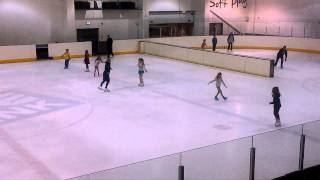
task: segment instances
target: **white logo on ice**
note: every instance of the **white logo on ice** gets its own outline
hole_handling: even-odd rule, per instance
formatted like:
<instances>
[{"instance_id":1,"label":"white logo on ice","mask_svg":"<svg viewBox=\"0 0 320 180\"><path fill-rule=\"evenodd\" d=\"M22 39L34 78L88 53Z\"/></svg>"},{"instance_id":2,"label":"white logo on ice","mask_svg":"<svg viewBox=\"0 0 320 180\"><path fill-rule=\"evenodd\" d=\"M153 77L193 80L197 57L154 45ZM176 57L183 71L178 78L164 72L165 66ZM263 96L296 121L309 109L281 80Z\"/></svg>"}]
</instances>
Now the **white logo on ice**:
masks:
<instances>
[{"instance_id":1,"label":"white logo on ice","mask_svg":"<svg viewBox=\"0 0 320 180\"><path fill-rule=\"evenodd\" d=\"M19 92L5 92L0 94L0 123L27 118L33 117L67 108L72 107L80 103L74 101L65 99L46 96L37 95L29 93Z\"/></svg>"}]
</instances>

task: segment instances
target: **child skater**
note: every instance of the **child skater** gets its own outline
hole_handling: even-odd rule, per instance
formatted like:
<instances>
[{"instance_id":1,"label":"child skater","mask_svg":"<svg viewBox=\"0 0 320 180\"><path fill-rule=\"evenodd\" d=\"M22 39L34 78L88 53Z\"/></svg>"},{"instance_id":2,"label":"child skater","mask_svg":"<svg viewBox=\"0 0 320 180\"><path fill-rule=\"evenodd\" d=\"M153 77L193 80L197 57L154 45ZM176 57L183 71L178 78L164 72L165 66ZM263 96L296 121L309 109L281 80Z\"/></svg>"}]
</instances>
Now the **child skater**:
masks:
<instances>
[{"instance_id":1,"label":"child skater","mask_svg":"<svg viewBox=\"0 0 320 180\"><path fill-rule=\"evenodd\" d=\"M281 59L281 69L283 69L283 63L284 63L283 59L285 56L285 61L287 61L288 53L286 47L287 46L284 46L278 51L276 61L274 64L274 66L277 66L279 59Z\"/></svg>"},{"instance_id":2,"label":"child skater","mask_svg":"<svg viewBox=\"0 0 320 180\"><path fill-rule=\"evenodd\" d=\"M95 59L95 64L94 77L96 76L96 71L98 74L99 77L100 75L99 70L99 66L101 62L102 64L102 60L101 56L98 56L96 60Z\"/></svg>"},{"instance_id":3,"label":"child skater","mask_svg":"<svg viewBox=\"0 0 320 180\"><path fill-rule=\"evenodd\" d=\"M86 72L89 72L89 69L90 59L88 50L86 50L85 53L84 63L86 64Z\"/></svg>"},{"instance_id":4,"label":"child skater","mask_svg":"<svg viewBox=\"0 0 320 180\"><path fill-rule=\"evenodd\" d=\"M143 58L139 58L138 61L138 66L137 64L138 68L139 80L140 80L139 87L143 87L144 86L144 82L143 77L144 72L147 72L147 70L145 66L144 60Z\"/></svg>"},{"instance_id":5,"label":"child skater","mask_svg":"<svg viewBox=\"0 0 320 180\"><path fill-rule=\"evenodd\" d=\"M71 59L71 55L70 54L69 49L66 49L65 53L60 57L65 59L65 65L64 69L68 69L69 67L69 63Z\"/></svg>"},{"instance_id":6,"label":"child skater","mask_svg":"<svg viewBox=\"0 0 320 180\"><path fill-rule=\"evenodd\" d=\"M108 86L110 82L110 71L112 70L111 65L111 60L112 59L108 58L105 64L105 69L103 75L103 81L101 83L99 88L102 89L103 84L106 82L105 90L103 91L107 92L110 92L110 90L108 90Z\"/></svg>"},{"instance_id":7,"label":"child skater","mask_svg":"<svg viewBox=\"0 0 320 180\"><path fill-rule=\"evenodd\" d=\"M222 74L220 71L215 78L215 79L209 82L208 85L214 82L216 82L216 87L218 91L215 97L215 101L216 99L218 102L219 98L218 100L218 96L220 93L224 100L227 100L227 97L224 96L221 89L221 82L227 89L227 87L222 78Z\"/></svg>"},{"instance_id":8,"label":"child skater","mask_svg":"<svg viewBox=\"0 0 320 180\"><path fill-rule=\"evenodd\" d=\"M207 48L206 39L204 39L202 43L201 48L203 50Z\"/></svg>"},{"instance_id":9,"label":"child skater","mask_svg":"<svg viewBox=\"0 0 320 180\"><path fill-rule=\"evenodd\" d=\"M277 127L281 126L280 118L279 113L281 107L281 103L280 99L281 95L278 87L273 87L272 92L273 101L269 103L272 104L273 104L274 108L274 115L276 119L275 127Z\"/></svg>"}]
</instances>

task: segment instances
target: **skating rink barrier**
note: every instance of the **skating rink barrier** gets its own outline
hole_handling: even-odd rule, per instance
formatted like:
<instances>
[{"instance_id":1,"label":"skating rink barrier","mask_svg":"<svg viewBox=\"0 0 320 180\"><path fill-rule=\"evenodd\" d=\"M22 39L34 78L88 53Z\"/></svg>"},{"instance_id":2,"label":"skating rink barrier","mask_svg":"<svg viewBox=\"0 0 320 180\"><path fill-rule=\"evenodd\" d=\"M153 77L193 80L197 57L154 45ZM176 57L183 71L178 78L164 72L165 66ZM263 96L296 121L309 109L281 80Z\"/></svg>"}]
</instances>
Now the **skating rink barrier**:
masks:
<instances>
[{"instance_id":1,"label":"skating rink barrier","mask_svg":"<svg viewBox=\"0 0 320 180\"><path fill-rule=\"evenodd\" d=\"M278 50L284 45L286 45L289 51L293 51L307 53L320 54L320 39L301 38L295 37L289 37L267 36L242 36L235 35L235 39L234 46L235 49L250 49L273 50ZM184 37L158 38L146 39L144 41L148 41L168 44L186 47L200 48L203 40L206 39L208 48L212 48L212 36L186 36ZM217 36L217 49L227 49L227 36Z\"/></svg>"},{"instance_id":2,"label":"skating rink barrier","mask_svg":"<svg viewBox=\"0 0 320 180\"><path fill-rule=\"evenodd\" d=\"M61 59L61 55L65 52L66 49L69 49L70 53L72 56L72 58L80 58L84 57L85 51L86 50L88 50L90 55L91 53L92 55L92 42L76 42L72 43L58 43L48 44L49 56L49 57L53 57L53 59Z\"/></svg>"},{"instance_id":3,"label":"skating rink barrier","mask_svg":"<svg viewBox=\"0 0 320 180\"><path fill-rule=\"evenodd\" d=\"M118 55L129 54L135 54L139 53L138 48L139 50L139 45L138 41L140 41L141 40L133 39L131 40L115 40L113 46L113 48L114 54Z\"/></svg>"},{"instance_id":4,"label":"skating rink barrier","mask_svg":"<svg viewBox=\"0 0 320 180\"><path fill-rule=\"evenodd\" d=\"M35 61L36 59L36 46L34 45L19 45L17 46L0 46L0 63L20 62L26 62Z\"/></svg>"},{"instance_id":5,"label":"skating rink barrier","mask_svg":"<svg viewBox=\"0 0 320 180\"><path fill-rule=\"evenodd\" d=\"M299 179L291 173L300 169L305 170L303 174L309 180L319 179L317 175L317 168L320 162L319 153L319 135L320 121L314 121L297 125L273 130L266 132L219 143L214 144L207 146L166 155L159 157L99 171L68 179L69 180L165 180L206 180L211 179L215 180L220 179L233 179L240 180L257 179L261 180L270 179L274 179L284 175L289 174L289 176L279 179ZM311 172L309 168L314 169Z\"/></svg>"},{"instance_id":6,"label":"skating rink barrier","mask_svg":"<svg viewBox=\"0 0 320 180\"><path fill-rule=\"evenodd\" d=\"M18 45L14 46L0 46L0 64L4 63L29 62L38 60L37 59L36 49L36 45ZM90 42L75 42L71 43L60 43L48 44L48 49L49 57L51 57L54 59L61 59L61 55L65 52L65 49L69 49L71 54L72 58L80 58L84 57L85 50L89 50L89 54L92 54L92 43Z\"/></svg>"},{"instance_id":7,"label":"skating rink barrier","mask_svg":"<svg viewBox=\"0 0 320 180\"><path fill-rule=\"evenodd\" d=\"M293 37L262 36L235 36L234 49L250 49L273 50L279 50L283 45L287 45L287 49L290 51L294 51L306 53L320 54L320 39L301 38ZM200 48L203 38L207 40L208 49L212 47L212 43L211 42L212 36L186 36L184 37L155 38L143 39L119 40L115 40L113 47L114 53L118 55L139 53L139 42L142 41L154 42L186 47ZM0 63L21 62L36 61L36 45L16 45L14 46L0 46ZM84 52L87 48L91 53L92 49L91 42L74 42L70 43L61 43L49 44L49 56L58 60L67 47L70 51L74 58L79 57L83 57ZM220 49L226 49L227 43L227 36L217 36L218 41L217 48Z\"/></svg>"},{"instance_id":8,"label":"skating rink barrier","mask_svg":"<svg viewBox=\"0 0 320 180\"><path fill-rule=\"evenodd\" d=\"M144 41L140 41L140 53L143 53L173 59L210 66L239 72L256 75L267 77L274 77L274 68L273 66L274 60L241 55L239 55L228 53L214 52L191 48L174 45L167 44L155 42Z\"/></svg>"}]
</instances>

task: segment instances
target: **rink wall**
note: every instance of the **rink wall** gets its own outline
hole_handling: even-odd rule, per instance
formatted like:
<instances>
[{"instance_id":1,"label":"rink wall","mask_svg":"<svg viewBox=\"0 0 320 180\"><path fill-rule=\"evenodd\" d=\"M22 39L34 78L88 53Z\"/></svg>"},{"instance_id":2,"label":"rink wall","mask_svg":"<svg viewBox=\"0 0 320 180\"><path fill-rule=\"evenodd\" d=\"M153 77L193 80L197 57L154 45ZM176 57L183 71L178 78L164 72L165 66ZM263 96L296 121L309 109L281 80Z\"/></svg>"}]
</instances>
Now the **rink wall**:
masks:
<instances>
[{"instance_id":1,"label":"rink wall","mask_svg":"<svg viewBox=\"0 0 320 180\"><path fill-rule=\"evenodd\" d=\"M139 53L139 43L138 43L141 39L140 40L136 39L131 39L133 40L118 40L114 41L113 49L114 53L114 54L118 55L129 54L135 54Z\"/></svg>"},{"instance_id":2,"label":"rink wall","mask_svg":"<svg viewBox=\"0 0 320 180\"><path fill-rule=\"evenodd\" d=\"M37 59L36 49L36 45L18 45L16 46L0 46L0 64L5 63L30 62L38 60ZM62 54L64 53L66 48L70 49L70 52L72 56L72 58L79 58L84 57L84 53L87 49L91 55L92 53L92 47L91 42L76 42L74 43L62 43L48 44L49 57L51 57L54 59L60 59Z\"/></svg>"},{"instance_id":3,"label":"rink wall","mask_svg":"<svg viewBox=\"0 0 320 180\"><path fill-rule=\"evenodd\" d=\"M262 76L267 77L274 77L274 69L273 65L275 60L269 59L259 58L248 56L239 55L217 52L212 52L199 49L189 48L181 46L167 44L155 42L140 41L140 53L144 53L178 60L204 65L235 71L250 74Z\"/></svg>"},{"instance_id":4,"label":"rink wall","mask_svg":"<svg viewBox=\"0 0 320 180\"><path fill-rule=\"evenodd\" d=\"M273 50L277 50L284 45L286 45L289 51L293 51L307 53L320 54L320 39L299 38L295 37L288 37L266 36L235 36L234 49L250 49ZM155 42L180 46L187 47L200 48L203 39L206 39L207 41L208 48L212 49L212 44L211 42L212 36L187 36L183 37L159 38L142 39L145 41ZM137 43L142 40L122 40L120 44L115 41L115 49L119 49L123 52L129 51L130 52L138 51ZM217 36L218 41L217 48L220 49L227 49L227 36Z\"/></svg>"},{"instance_id":5,"label":"rink wall","mask_svg":"<svg viewBox=\"0 0 320 180\"><path fill-rule=\"evenodd\" d=\"M287 45L288 51L293 51L307 53L320 54L320 39L315 39L291 37L263 36L235 36L235 40L234 49L250 49L273 50L277 50L284 45ZM157 38L124 40L114 40L114 53L118 55L139 53L139 41L148 41L187 47L199 48L204 38L207 40L208 49L212 47L211 40L213 36L189 36L185 37ZM23 45L21 46L0 46L0 63L24 62L35 61L36 59L36 45ZM87 48L91 54L92 48L91 42L75 42L73 43L61 43L49 44L49 57L52 57L58 60L67 47L70 49L73 58L83 57L84 52ZM226 42L227 36L217 36L218 40L217 49L225 49L227 44Z\"/></svg>"},{"instance_id":6,"label":"rink wall","mask_svg":"<svg viewBox=\"0 0 320 180\"><path fill-rule=\"evenodd\" d=\"M236 49L250 49L273 50L278 50L284 45L286 45L288 50L291 51L301 52L305 53L320 54L320 39L301 38L293 37L288 37L266 36L235 36L235 40L234 47ZM212 44L211 42L212 36L206 36L202 37L197 37L189 39L179 41L177 38L174 42L181 44L190 44L191 47L200 47L203 39L206 39L207 41L208 48L212 48ZM217 45L219 49L227 49L227 36L219 36Z\"/></svg>"},{"instance_id":7,"label":"rink wall","mask_svg":"<svg viewBox=\"0 0 320 180\"><path fill-rule=\"evenodd\" d=\"M28 62L35 61L36 59L36 46L34 45L20 45L18 46L0 46L0 64L3 63L24 62Z\"/></svg>"},{"instance_id":8,"label":"rink wall","mask_svg":"<svg viewBox=\"0 0 320 180\"><path fill-rule=\"evenodd\" d=\"M84 57L85 51L86 50L88 50L90 55L91 53L92 55L92 43L90 42L75 42L73 43L60 43L48 44L49 56L50 57L51 57L54 59L61 59L61 55L65 52L66 49L69 49L72 58L80 58Z\"/></svg>"}]
</instances>

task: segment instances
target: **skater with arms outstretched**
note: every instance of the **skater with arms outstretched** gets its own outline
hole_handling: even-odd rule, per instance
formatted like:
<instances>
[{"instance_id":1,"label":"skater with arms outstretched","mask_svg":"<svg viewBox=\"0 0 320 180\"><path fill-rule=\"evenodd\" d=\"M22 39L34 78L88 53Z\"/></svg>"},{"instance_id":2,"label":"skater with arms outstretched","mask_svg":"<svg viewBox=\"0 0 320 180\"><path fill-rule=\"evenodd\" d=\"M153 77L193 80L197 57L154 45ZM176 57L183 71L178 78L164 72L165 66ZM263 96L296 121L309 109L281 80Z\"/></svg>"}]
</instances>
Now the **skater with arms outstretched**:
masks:
<instances>
[{"instance_id":1,"label":"skater with arms outstretched","mask_svg":"<svg viewBox=\"0 0 320 180\"><path fill-rule=\"evenodd\" d=\"M218 96L220 93L224 100L227 100L227 97L224 96L221 89L221 85L222 83L225 87L226 89L227 87L225 83L222 78L222 74L220 71L215 78L215 79L209 82L208 85L214 82L216 82L216 87L218 92L217 93L215 97L215 101L216 99L218 102L219 98L218 100Z\"/></svg>"},{"instance_id":2,"label":"skater with arms outstretched","mask_svg":"<svg viewBox=\"0 0 320 180\"><path fill-rule=\"evenodd\" d=\"M103 91L107 92L110 92L110 89L109 91L108 86L110 82L110 71L112 70L111 65L111 60L112 59L108 58L105 65L105 69L103 75L103 80L100 85L99 89L102 89L103 84L106 83L105 90Z\"/></svg>"}]
</instances>

